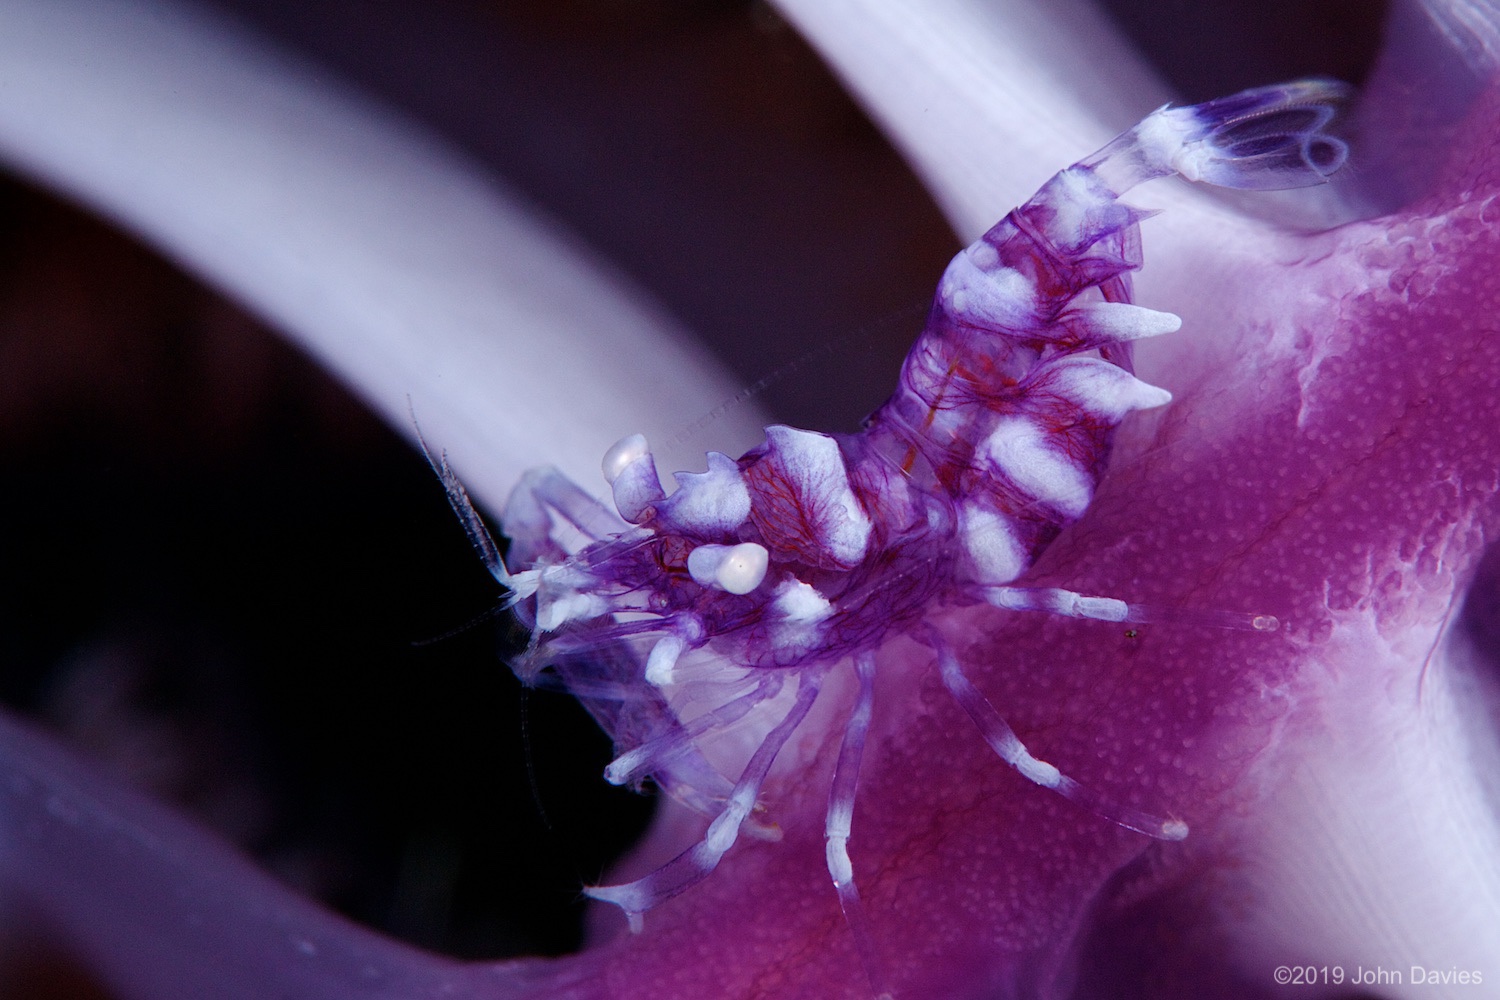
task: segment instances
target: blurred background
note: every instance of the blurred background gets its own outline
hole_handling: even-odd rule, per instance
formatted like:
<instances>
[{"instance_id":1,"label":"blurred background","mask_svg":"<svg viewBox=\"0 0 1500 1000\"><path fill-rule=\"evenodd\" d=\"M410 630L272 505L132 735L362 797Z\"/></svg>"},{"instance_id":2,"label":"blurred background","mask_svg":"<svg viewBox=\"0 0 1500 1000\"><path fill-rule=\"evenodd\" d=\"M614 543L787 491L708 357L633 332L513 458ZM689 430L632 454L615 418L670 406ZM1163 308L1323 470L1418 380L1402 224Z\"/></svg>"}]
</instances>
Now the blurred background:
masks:
<instances>
[{"instance_id":1,"label":"blurred background","mask_svg":"<svg viewBox=\"0 0 1500 1000\"><path fill-rule=\"evenodd\" d=\"M119 231L11 175L0 174L0 642L0 700L51 727L122 779L187 809L283 879L359 921L426 947L469 958L569 952L581 942L581 883L594 881L648 822L651 800L604 784L609 743L569 697L522 690L499 658L515 637L501 620L460 628L493 608L498 592L473 555L423 460L340 386L246 312ZM847 430L883 399L956 241L919 184L808 48L768 5L752 0L325 0L224 0L214 5L441 133L574 231L708 340L747 385L771 376L760 402L787 423ZM1375 54L1383 4L1111 0L1109 13L1188 101L1311 72L1360 81ZM16 946L0 985L4 997L104 997L60 956ZM714 446L711 425L696 432L704 450Z\"/></svg>"}]
</instances>

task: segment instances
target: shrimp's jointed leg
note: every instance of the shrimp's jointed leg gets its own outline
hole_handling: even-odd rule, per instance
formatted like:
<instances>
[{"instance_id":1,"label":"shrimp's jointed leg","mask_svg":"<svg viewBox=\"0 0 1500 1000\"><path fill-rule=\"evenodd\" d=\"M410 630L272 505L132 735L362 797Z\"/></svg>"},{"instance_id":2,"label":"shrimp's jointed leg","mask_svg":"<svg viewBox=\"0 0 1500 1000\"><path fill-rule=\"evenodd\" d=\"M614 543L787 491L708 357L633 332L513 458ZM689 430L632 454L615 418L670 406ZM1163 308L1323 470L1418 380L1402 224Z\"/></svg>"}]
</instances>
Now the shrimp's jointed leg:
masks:
<instances>
[{"instance_id":1,"label":"shrimp's jointed leg","mask_svg":"<svg viewBox=\"0 0 1500 1000\"><path fill-rule=\"evenodd\" d=\"M512 565L530 566L544 558L561 559L567 554L556 539L550 512L556 512L574 526L590 541L598 541L618 535L629 527L618 515L551 465L528 470L510 495L501 518L504 533L513 540L509 559Z\"/></svg>"},{"instance_id":2,"label":"shrimp's jointed leg","mask_svg":"<svg viewBox=\"0 0 1500 1000\"><path fill-rule=\"evenodd\" d=\"M698 883L709 875L736 840L741 829L754 807L761 787L778 753L806 716L817 696L824 672L822 668L810 668L801 672L795 701L781 721L769 732L750 758L724 807L710 824L703 839L666 864L640 879L619 885L586 887L584 892L589 897L618 905L625 912L634 933L643 930L642 916L646 911Z\"/></svg>"},{"instance_id":3,"label":"shrimp's jointed leg","mask_svg":"<svg viewBox=\"0 0 1500 1000\"><path fill-rule=\"evenodd\" d=\"M763 677L750 691L736 698L618 756L607 766L604 773L606 780L615 785L624 785L637 782L647 774L663 772L677 757L695 750L697 740L709 733L722 730L741 720L755 708L775 697L782 687L782 675L775 671L766 671Z\"/></svg>"},{"instance_id":4,"label":"shrimp's jointed leg","mask_svg":"<svg viewBox=\"0 0 1500 1000\"><path fill-rule=\"evenodd\" d=\"M1158 839L1172 841L1184 839L1188 833L1188 825L1180 820L1159 817L1115 803L1060 772L1055 766L1032 755L990 702L969 680L962 670L957 657L946 641L934 632L928 640L936 652L943 682L956 701L963 707L997 755L1028 780L1058 793L1086 809L1120 826Z\"/></svg>"},{"instance_id":5,"label":"shrimp's jointed leg","mask_svg":"<svg viewBox=\"0 0 1500 1000\"><path fill-rule=\"evenodd\" d=\"M825 828L827 864L843 911L876 999L890 996L884 984L883 965L875 948L854 879L847 846L851 833L859 770L865 741L873 712L875 659L873 652L864 651L855 658L855 669L859 684L857 700L847 722L830 792Z\"/></svg>"},{"instance_id":6,"label":"shrimp's jointed leg","mask_svg":"<svg viewBox=\"0 0 1500 1000\"><path fill-rule=\"evenodd\" d=\"M1235 630L1273 632L1279 628L1279 620L1273 615L1211 610L1168 608L1129 603L1115 598L1083 595L1059 588L1025 588L1006 586L989 586L982 589L986 600L996 607L1022 611L1042 611L1066 617L1141 624L1168 623L1205 626Z\"/></svg>"}]
</instances>

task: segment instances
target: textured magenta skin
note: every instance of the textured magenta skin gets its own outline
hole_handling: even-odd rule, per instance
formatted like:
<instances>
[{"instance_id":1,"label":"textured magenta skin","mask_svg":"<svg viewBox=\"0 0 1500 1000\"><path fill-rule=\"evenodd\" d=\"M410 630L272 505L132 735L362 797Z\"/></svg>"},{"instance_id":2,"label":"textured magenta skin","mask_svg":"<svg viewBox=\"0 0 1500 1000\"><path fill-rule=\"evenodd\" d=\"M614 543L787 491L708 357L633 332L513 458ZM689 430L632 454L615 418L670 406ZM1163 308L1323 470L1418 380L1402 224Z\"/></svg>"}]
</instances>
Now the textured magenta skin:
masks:
<instances>
[{"instance_id":1,"label":"textured magenta skin","mask_svg":"<svg viewBox=\"0 0 1500 1000\"><path fill-rule=\"evenodd\" d=\"M1035 752L1086 783L1143 808L1176 810L1194 829L1183 844L1151 844L1027 783L992 756L911 644L886 650L851 849L873 927L902 997L1069 996L1082 934L1099 922L1142 911L1175 948L1136 965L1157 978L1131 996L1262 995L1265 982L1194 994L1169 978L1171 963L1214 948L1212 919L1185 941L1188 918L1215 912L1190 890L1241 861L1230 830L1274 793L1275 762L1295 753L1303 731L1286 723L1324 693L1328 677L1359 672L1378 659L1369 645L1440 617L1462 591L1494 526L1500 452L1500 339L1496 336L1500 253L1486 204L1500 189L1500 95L1478 100L1432 193L1397 215L1312 237L1284 237L1216 292L1218 332L1187 326L1157 362L1178 399L1154 425L1136 424L1089 514L1048 551L1029 580L1160 604L1275 612L1287 626L1271 637L1156 624L1130 638L1120 626L987 611L950 623L971 638L961 653L973 678ZM574 959L477 968L425 957L318 914L179 821L85 775L25 731L3 730L0 752L12 774L0 788L0 867L129 996L344 997L863 997L865 985L823 864L821 817L836 735L812 736L788 751L815 763L791 785L767 787L786 840L737 845L710 881L650 912L643 936L616 935ZM1161 891L1168 903L1136 912L1129 905ZM293 949L305 937L321 943L316 960Z\"/></svg>"}]
</instances>

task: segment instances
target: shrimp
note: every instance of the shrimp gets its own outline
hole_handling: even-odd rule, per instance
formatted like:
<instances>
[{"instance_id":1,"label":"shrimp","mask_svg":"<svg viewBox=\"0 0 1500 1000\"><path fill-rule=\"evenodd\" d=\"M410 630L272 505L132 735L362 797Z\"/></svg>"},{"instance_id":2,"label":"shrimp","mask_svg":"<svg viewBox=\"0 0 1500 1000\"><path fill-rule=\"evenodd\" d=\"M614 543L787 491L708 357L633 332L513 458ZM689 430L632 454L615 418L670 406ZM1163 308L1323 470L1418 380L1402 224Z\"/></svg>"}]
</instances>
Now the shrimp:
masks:
<instances>
[{"instance_id":1,"label":"shrimp","mask_svg":"<svg viewBox=\"0 0 1500 1000\"><path fill-rule=\"evenodd\" d=\"M954 652L927 619L937 609L985 602L999 608L1126 623L1185 621L1233 629L1273 632L1280 624L1270 615L1154 608L1116 598L1014 584L1061 530L1084 515L1104 472L1114 431L1129 413L1168 404L1169 393L1134 377L1132 343L1178 330L1179 317L1133 304L1129 277L1142 263L1139 223L1151 214L1119 199L1137 184L1169 175L1239 189L1282 189L1322 183L1344 163L1348 148L1325 131L1348 89L1334 81L1307 80L1252 90L1196 106L1160 109L1089 157L1060 172L950 263L892 396L853 434L827 434L778 425L766 427L764 442L738 459L710 452L704 473L676 473L676 490L665 492L645 438L633 434L612 447L602 461L613 510L551 467L530 471L511 496L500 520L511 544L504 559L444 458L434 465L473 544L532 637L511 667L525 684L558 683L579 698L614 740L617 755L604 774L614 784L654 783L711 819L701 840L662 867L630 883L586 888L588 896L620 906L637 932L645 912L708 877L744 830L769 835L755 817L759 792L779 752L810 711L830 670L851 669L858 687L834 769L824 829L828 870L875 993L885 992L848 852L861 757L872 715L876 651L895 634L914 635L931 650L943 683L999 757L1026 778L1123 827L1163 841L1186 837L1186 823L1123 807L1031 755L990 702L966 677ZM742 766L727 777L701 748L753 712L769 713Z\"/></svg>"}]
</instances>

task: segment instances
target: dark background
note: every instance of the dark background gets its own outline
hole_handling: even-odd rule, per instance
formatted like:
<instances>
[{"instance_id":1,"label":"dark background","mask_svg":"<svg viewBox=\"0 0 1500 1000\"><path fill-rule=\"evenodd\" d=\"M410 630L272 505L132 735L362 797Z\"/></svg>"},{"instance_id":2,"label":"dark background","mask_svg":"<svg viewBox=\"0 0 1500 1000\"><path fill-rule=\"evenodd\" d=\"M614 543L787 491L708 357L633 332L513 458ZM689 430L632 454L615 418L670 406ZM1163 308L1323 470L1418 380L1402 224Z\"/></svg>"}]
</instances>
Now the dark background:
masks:
<instances>
[{"instance_id":1,"label":"dark background","mask_svg":"<svg viewBox=\"0 0 1500 1000\"><path fill-rule=\"evenodd\" d=\"M50 724L124 778L192 811L287 880L361 921L425 946L470 958L569 951L580 943L579 890L644 828L651 801L603 784L609 743L568 697L522 691L497 656L508 630L490 623L420 646L488 611L496 597L422 460L329 378L250 316L114 229L16 180L0 176L0 645L0 700ZM762 401L783 420L820 428L848 428L882 399L955 241L925 193L815 57L766 5L738 0L538 2L224 0L222 6L447 135L583 236L714 344L747 384L775 375ZM1310 72L1360 80L1377 45L1381 4L1113 2L1106 5L1183 97L1196 100ZM36 955L4 981L8 996L96 996L59 955ZM767 355L759 331L780 330L785 345ZM831 344L826 356L796 365L802 349Z\"/></svg>"}]
</instances>

